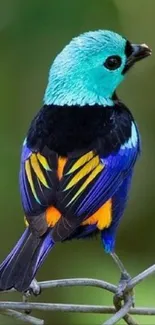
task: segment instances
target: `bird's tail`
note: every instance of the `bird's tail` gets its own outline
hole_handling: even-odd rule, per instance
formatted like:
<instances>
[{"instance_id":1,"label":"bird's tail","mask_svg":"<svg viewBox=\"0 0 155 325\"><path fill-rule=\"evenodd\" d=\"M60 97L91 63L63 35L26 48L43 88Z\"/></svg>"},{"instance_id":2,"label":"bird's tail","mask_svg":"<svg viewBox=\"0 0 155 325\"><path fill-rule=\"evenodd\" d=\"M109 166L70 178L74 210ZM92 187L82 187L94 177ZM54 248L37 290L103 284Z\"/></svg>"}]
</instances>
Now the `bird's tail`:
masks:
<instances>
[{"instance_id":1,"label":"bird's tail","mask_svg":"<svg viewBox=\"0 0 155 325\"><path fill-rule=\"evenodd\" d=\"M40 237L35 237L30 231L28 227L19 240L16 245L0 266L0 290L8 290L14 287L18 291L22 292L26 291L29 287L32 281L33 280L38 269L42 264L47 255L54 245L50 232L47 232L44 236Z\"/></svg>"}]
</instances>

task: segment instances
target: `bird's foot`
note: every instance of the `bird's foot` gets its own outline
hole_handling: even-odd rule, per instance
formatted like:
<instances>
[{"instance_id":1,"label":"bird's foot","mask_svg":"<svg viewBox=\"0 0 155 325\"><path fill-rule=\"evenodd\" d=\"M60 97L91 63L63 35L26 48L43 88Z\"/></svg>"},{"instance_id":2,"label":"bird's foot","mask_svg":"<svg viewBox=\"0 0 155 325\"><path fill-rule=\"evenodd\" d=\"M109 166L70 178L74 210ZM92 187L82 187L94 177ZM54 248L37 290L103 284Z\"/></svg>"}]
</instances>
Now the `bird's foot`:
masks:
<instances>
[{"instance_id":1,"label":"bird's foot","mask_svg":"<svg viewBox=\"0 0 155 325\"><path fill-rule=\"evenodd\" d=\"M34 296L37 296L41 294L41 289L36 279L33 279L28 290L31 296L32 293Z\"/></svg>"},{"instance_id":2,"label":"bird's foot","mask_svg":"<svg viewBox=\"0 0 155 325\"><path fill-rule=\"evenodd\" d=\"M131 297L132 301L132 305L134 308L135 304L135 296L134 291L133 289L129 290L127 290L128 284L131 279L130 275L126 272L122 273L121 272L121 277L117 288L116 297L118 299L121 301L121 300L125 300L127 295L129 295Z\"/></svg>"},{"instance_id":3,"label":"bird's foot","mask_svg":"<svg viewBox=\"0 0 155 325\"><path fill-rule=\"evenodd\" d=\"M36 279L33 279L28 290L25 293L24 291L23 298L23 302L28 303L30 298L32 294L35 296L36 296L40 295L41 291L41 289ZM26 315L27 314L30 314L31 312L31 310L25 310Z\"/></svg>"},{"instance_id":4,"label":"bird's foot","mask_svg":"<svg viewBox=\"0 0 155 325\"><path fill-rule=\"evenodd\" d=\"M24 293L22 299L24 303L28 303L29 301L29 299L31 295L29 291L29 290L25 292ZM30 314L31 312L31 310L27 309L25 309L24 312L26 314Z\"/></svg>"}]
</instances>

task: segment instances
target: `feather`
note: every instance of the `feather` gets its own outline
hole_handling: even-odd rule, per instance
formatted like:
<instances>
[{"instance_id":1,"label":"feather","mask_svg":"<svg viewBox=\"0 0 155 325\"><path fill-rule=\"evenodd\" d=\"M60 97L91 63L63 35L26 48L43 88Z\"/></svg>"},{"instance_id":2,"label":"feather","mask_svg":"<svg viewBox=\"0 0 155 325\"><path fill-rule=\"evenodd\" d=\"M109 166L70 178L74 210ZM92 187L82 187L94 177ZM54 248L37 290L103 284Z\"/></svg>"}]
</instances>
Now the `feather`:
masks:
<instances>
[{"instance_id":1,"label":"feather","mask_svg":"<svg viewBox=\"0 0 155 325\"><path fill-rule=\"evenodd\" d=\"M42 264L45 258L54 245L49 230L45 235L41 237L36 237L31 233L29 228L27 228L16 245L7 257L0 266L0 290L8 290L14 287L17 290L22 292L26 291L29 287L38 269Z\"/></svg>"},{"instance_id":2,"label":"feather","mask_svg":"<svg viewBox=\"0 0 155 325\"><path fill-rule=\"evenodd\" d=\"M39 214L45 211L47 207L51 204L52 205L55 198L55 188L57 185L58 181L56 167L56 154L51 153L50 151L45 149L43 154L39 153L34 153L28 149L26 141L23 146L22 155L20 175L20 187L22 198L23 207L26 215L30 216Z\"/></svg>"}]
</instances>

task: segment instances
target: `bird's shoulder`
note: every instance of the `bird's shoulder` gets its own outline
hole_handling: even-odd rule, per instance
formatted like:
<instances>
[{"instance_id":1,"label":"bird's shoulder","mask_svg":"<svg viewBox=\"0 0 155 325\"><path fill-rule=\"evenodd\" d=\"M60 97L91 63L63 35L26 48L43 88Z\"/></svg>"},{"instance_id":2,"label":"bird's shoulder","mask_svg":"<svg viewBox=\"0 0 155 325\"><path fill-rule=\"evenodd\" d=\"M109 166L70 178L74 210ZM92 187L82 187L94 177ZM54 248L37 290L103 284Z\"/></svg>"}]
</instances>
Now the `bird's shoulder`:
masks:
<instances>
[{"instance_id":1,"label":"bird's shoulder","mask_svg":"<svg viewBox=\"0 0 155 325\"><path fill-rule=\"evenodd\" d=\"M44 105L42 108L33 120L28 131L27 138L27 146L33 151L41 151L45 146L54 151L61 156L67 156L73 152L83 152L95 149L103 156L107 156L113 152L117 152L123 144L124 144L129 140L132 134L132 125L135 124L133 116L127 107L119 101L115 101L114 105L110 107L108 106L104 107L97 104L91 106L87 105L81 107L79 106L70 106ZM137 137L138 135L138 131L136 127Z\"/></svg>"}]
</instances>

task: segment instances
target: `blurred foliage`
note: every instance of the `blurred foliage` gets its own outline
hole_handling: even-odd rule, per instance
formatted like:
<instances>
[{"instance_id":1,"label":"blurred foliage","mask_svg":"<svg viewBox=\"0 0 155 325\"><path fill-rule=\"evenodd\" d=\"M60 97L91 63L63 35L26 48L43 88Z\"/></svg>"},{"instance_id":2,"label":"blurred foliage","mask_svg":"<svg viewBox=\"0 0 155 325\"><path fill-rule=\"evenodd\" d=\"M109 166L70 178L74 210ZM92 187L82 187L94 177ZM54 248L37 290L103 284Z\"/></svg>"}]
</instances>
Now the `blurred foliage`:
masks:
<instances>
[{"instance_id":1,"label":"blurred foliage","mask_svg":"<svg viewBox=\"0 0 155 325\"><path fill-rule=\"evenodd\" d=\"M22 218L23 213L21 208L18 184L18 177L20 153L20 148L31 120L36 112L42 105L42 98L47 80L48 69L55 56L73 36L85 31L97 29L111 29L121 33L135 43L146 42L154 51L155 45L154 31L155 25L154 13L155 9L155 0L136 0L124 1L120 0L72 1L48 0L44 2L40 0L0 0L0 38L1 42L0 63L0 103L1 111L0 128L1 164L0 173L1 213L1 236L0 255L1 259L6 255L23 230L24 226ZM143 148L142 156L137 166L128 207L119 229L117 241L117 252L122 258L129 272L133 275L155 262L155 218L154 214L155 208L155 174L154 170L155 160L155 122L154 99L155 68L154 54L150 59L140 63L130 72L127 79L120 88L118 92L122 99L131 109L138 122L141 131ZM99 239L62 244L58 245L51 254L38 275L39 279L51 279L67 277L92 277L101 278L117 283L119 274L110 258L105 254L99 240ZM45 301L62 302L104 304L112 303L111 295L98 289L89 288L73 289L62 288L43 293L41 298ZM95 325L103 323L107 316L101 315L48 313L40 316L46 319L47 324L60 325L75 325L84 324ZM155 298L155 282L153 278L141 284L136 291L136 299L137 305L145 305L154 306ZM143 317L138 318L141 324L155 324L155 317ZM1 324L8 324L8 320L1 316L0 320ZM9 324L15 324L14 320L9 320ZM10 295L10 299L14 297Z\"/></svg>"}]
</instances>

